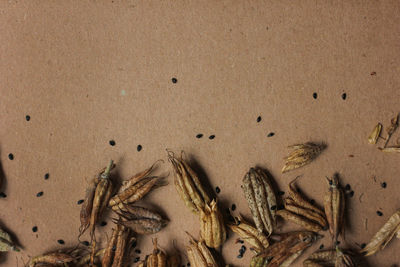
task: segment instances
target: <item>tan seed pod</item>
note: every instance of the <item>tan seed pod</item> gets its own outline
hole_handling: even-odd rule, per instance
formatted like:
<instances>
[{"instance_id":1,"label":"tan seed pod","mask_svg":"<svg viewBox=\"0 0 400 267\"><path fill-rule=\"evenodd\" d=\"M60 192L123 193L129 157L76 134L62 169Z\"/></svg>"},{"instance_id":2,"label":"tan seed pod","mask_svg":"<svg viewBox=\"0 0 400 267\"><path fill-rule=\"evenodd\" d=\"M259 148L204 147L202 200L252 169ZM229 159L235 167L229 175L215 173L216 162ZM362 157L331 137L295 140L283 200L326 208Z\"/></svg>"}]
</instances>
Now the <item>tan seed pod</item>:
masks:
<instances>
[{"instance_id":1,"label":"tan seed pod","mask_svg":"<svg viewBox=\"0 0 400 267\"><path fill-rule=\"evenodd\" d=\"M280 267L287 267L291 266L294 261L302 254L304 250L300 250L290 256L283 262L278 266Z\"/></svg>"},{"instance_id":2,"label":"tan seed pod","mask_svg":"<svg viewBox=\"0 0 400 267\"><path fill-rule=\"evenodd\" d=\"M397 233L397 237L399 238L400 228L400 210L397 210L382 227L374 236L366 246L366 247L361 250L361 251L364 255L368 256L372 255L381 250L385 248L387 244L391 241L395 234Z\"/></svg>"},{"instance_id":3,"label":"tan seed pod","mask_svg":"<svg viewBox=\"0 0 400 267\"><path fill-rule=\"evenodd\" d=\"M20 250L12 240L9 234L3 230L1 228L0 230L0 252L11 251L15 251L19 252Z\"/></svg>"},{"instance_id":4,"label":"tan seed pod","mask_svg":"<svg viewBox=\"0 0 400 267\"><path fill-rule=\"evenodd\" d=\"M391 120L391 124L387 129L387 135L386 140L384 146L385 149L392 135L398 127L399 123L399 114L392 118Z\"/></svg>"},{"instance_id":5,"label":"tan seed pod","mask_svg":"<svg viewBox=\"0 0 400 267\"><path fill-rule=\"evenodd\" d=\"M379 148L379 150L383 151L381 152L390 153L400 153L400 147L387 147L383 148Z\"/></svg>"},{"instance_id":6,"label":"tan seed pod","mask_svg":"<svg viewBox=\"0 0 400 267\"><path fill-rule=\"evenodd\" d=\"M127 246L129 242L130 237L130 233L129 229L123 226L122 226L119 231L118 236L116 243L116 248L113 260L112 267L120 267L124 266L124 262L126 257L129 253L128 249L127 251Z\"/></svg>"},{"instance_id":7,"label":"tan seed pod","mask_svg":"<svg viewBox=\"0 0 400 267\"><path fill-rule=\"evenodd\" d=\"M202 240L198 241L196 241L193 237L188 234L190 238L189 243L190 244L186 247L187 251L187 255L190 263L192 267L217 267L219 266L214 258L214 257L210 251Z\"/></svg>"},{"instance_id":8,"label":"tan seed pod","mask_svg":"<svg viewBox=\"0 0 400 267\"><path fill-rule=\"evenodd\" d=\"M307 209L296 206L293 200L287 198L286 200L285 198L285 209L297 215L302 216L308 220L309 220L318 224L323 228L321 229L327 229L328 224L325 218L312 210Z\"/></svg>"},{"instance_id":9,"label":"tan seed pod","mask_svg":"<svg viewBox=\"0 0 400 267\"><path fill-rule=\"evenodd\" d=\"M28 266L30 267L34 267L37 265L47 264L56 265L58 266L67 263L71 262L75 260L75 257L72 256L68 254L60 252L54 252L43 255L41 255L33 257L29 262Z\"/></svg>"},{"instance_id":10,"label":"tan seed pod","mask_svg":"<svg viewBox=\"0 0 400 267\"><path fill-rule=\"evenodd\" d=\"M284 158L285 162L284 166L282 169L282 173L299 168L313 161L316 157L320 155L322 151L326 148L326 144L319 144L308 142L307 143L288 146L293 150L288 156Z\"/></svg>"},{"instance_id":11,"label":"tan seed pod","mask_svg":"<svg viewBox=\"0 0 400 267\"><path fill-rule=\"evenodd\" d=\"M93 267L91 266L89 266L91 255L91 253L88 253L84 255L79 259L76 264L77 267ZM94 266L99 266L102 264L98 265L96 264L100 261L99 258L103 257L104 254L106 249L99 249L95 254L95 262L94 260L95 265ZM75 266L74 264L73 266Z\"/></svg>"},{"instance_id":12,"label":"tan seed pod","mask_svg":"<svg viewBox=\"0 0 400 267\"><path fill-rule=\"evenodd\" d=\"M177 191L187 207L194 213L199 214L200 210L204 209L205 204L209 204L211 200L200 181L197 175L183 159L178 159L171 151L168 154L169 161L171 162L175 174L174 183Z\"/></svg>"},{"instance_id":13,"label":"tan seed pod","mask_svg":"<svg viewBox=\"0 0 400 267\"><path fill-rule=\"evenodd\" d=\"M368 142L371 144L376 144L378 139L380 136L382 129L382 124L378 123L374 128L372 132L371 133L368 138Z\"/></svg>"},{"instance_id":14,"label":"tan seed pod","mask_svg":"<svg viewBox=\"0 0 400 267\"><path fill-rule=\"evenodd\" d=\"M277 215L281 217L286 220L290 221L303 227L307 230L314 232L318 232L323 230L322 226L317 223L310 220L304 217L285 209L283 209L277 211Z\"/></svg>"},{"instance_id":15,"label":"tan seed pod","mask_svg":"<svg viewBox=\"0 0 400 267\"><path fill-rule=\"evenodd\" d=\"M338 239L339 234L343 232L344 211L345 205L344 193L341 187L339 181L339 177L336 173L331 180L327 180L329 181L329 191L325 194L324 203L325 211L326 215L329 225L329 231L332 237L333 242L336 243Z\"/></svg>"},{"instance_id":16,"label":"tan seed pod","mask_svg":"<svg viewBox=\"0 0 400 267\"><path fill-rule=\"evenodd\" d=\"M336 248L336 254L335 267L356 267L356 265L352 258L349 254L344 252L337 247Z\"/></svg>"},{"instance_id":17,"label":"tan seed pod","mask_svg":"<svg viewBox=\"0 0 400 267\"><path fill-rule=\"evenodd\" d=\"M219 209L215 200L211 200L213 201L209 205L205 204L204 210L200 210L200 223L201 225L200 230L200 234L202 238L205 242L208 247L215 248L219 248L225 242L226 238L226 231L225 226L222 215Z\"/></svg>"},{"instance_id":18,"label":"tan seed pod","mask_svg":"<svg viewBox=\"0 0 400 267\"><path fill-rule=\"evenodd\" d=\"M235 218L235 223L228 224L228 226L231 230L239 235L241 239L249 243L256 252L259 252L269 246L269 243L267 238L264 234L260 232L253 226L249 223L244 220L239 216L239 217Z\"/></svg>"},{"instance_id":19,"label":"tan seed pod","mask_svg":"<svg viewBox=\"0 0 400 267\"><path fill-rule=\"evenodd\" d=\"M331 266L335 266L337 254L335 250L327 250L325 251L317 251L313 253L303 262L303 266L306 267L316 267Z\"/></svg>"},{"instance_id":20,"label":"tan seed pod","mask_svg":"<svg viewBox=\"0 0 400 267\"><path fill-rule=\"evenodd\" d=\"M154 246L153 253L149 255L147 255L145 260L138 264L140 265L137 266L148 267L167 267L168 265L167 259L167 255L161 250L158 248L157 243L157 239L154 239L153 242Z\"/></svg>"},{"instance_id":21,"label":"tan seed pod","mask_svg":"<svg viewBox=\"0 0 400 267\"><path fill-rule=\"evenodd\" d=\"M276 206L276 197L272 187L270 179L262 169L256 168L251 168L248 172L243 179L242 183L242 187L247 201L253 217L253 219L259 232L265 232L269 236L273 231L276 225L276 216L275 212Z\"/></svg>"},{"instance_id":22,"label":"tan seed pod","mask_svg":"<svg viewBox=\"0 0 400 267\"><path fill-rule=\"evenodd\" d=\"M111 266L115 253L117 240L120 232L120 230L122 227L121 225L117 225L117 229L113 229L112 235L109 241L105 250L104 255L102 259L102 265L103 267L107 267Z\"/></svg>"}]
</instances>

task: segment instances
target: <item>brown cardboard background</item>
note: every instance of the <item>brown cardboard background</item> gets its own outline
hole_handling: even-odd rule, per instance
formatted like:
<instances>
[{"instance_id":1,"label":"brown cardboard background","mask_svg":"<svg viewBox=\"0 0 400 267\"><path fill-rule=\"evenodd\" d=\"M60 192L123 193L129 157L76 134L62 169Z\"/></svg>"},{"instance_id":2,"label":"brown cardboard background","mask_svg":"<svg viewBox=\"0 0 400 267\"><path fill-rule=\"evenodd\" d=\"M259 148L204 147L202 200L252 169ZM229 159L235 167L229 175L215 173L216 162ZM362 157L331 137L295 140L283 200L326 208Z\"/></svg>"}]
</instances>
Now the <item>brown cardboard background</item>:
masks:
<instances>
[{"instance_id":1,"label":"brown cardboard background","mask_svg":"<svg viewBox=\"0 0 400 267\"><path fill-rule=\"evenodd\" d=\"M16 266L16 257L21 267L21 258L58 248L57 239L65 239L66 246L75 244L79 223L79 207L75 202L84 197L85 178L90 177L111 158L117 161L119 176L126 178L152 164L155 160L166 157L165 149L184 150L195 157L206 173L212 186L221 188L220 201L236 204L240 212L247 216L249 212L239 185L242 177L249 167L258 164L269 169L283 191L294 176L305 174L298 184L302 190L322 205L322 195L326 188L324 177L337 171L342 174L343 184L350 183L356 195L350 199L349 219L352 227L346 231L347 244L365 243L399 206L398 188L399 155L383 154L366 142L366 138L378 120L387 125L391 117L399 111L400 2L394 1L166 1L9 1L0 2L0 102L0 146L1 160L6 180L3 190L8 196L0 201L0 222L14 232L25 249L22 253L2 253L0 260L4 266ZM144 201L162 208L171 220L169 226L157 236L162 247L171 250L173 238L181 249L187 240L182 230L197 234L199 220L186 210L171 185L153 192ZM329 147L319 159L306 167L281 176L282 157L288 153L287 145L311 140L328 142ZM382 252L368 259L371 266L390 266L400 262L400 243L397 239ZM250 256L249 250L243 260L236 259L239 247L231 237L222 250L226 262L239 266L247 266ZM141 241L142 257L151 250L150 237ZM322 243L328 246L329 238L325 239L307 250L307 255ZM160 170L170 171L169 163L165 163ZM387 190L380 187L380 181L387 181ZM380 208L385 216L377 217L376 210ZM47 171L51 174L49 181L42 178ZM35 197L38 191L45 191L42 198ZM7 158L10 152L16 157L12 162ZM112 139L117 142L113 148L107 143ZM364 219L368 217L368 231L364 227ZM138 144L144 146L141 152L135 151ZM199 133L205 134L201 140L194 137ZM35 224L40 230L36 233L31 232ZM268 132L275 132L275 137L267 138ZM24 118L28 113L32 117L28 123ZM212 134L217 135L213 141L206 138ZM312 98L313 91L319 93L316 100ZM171 81L172 76L179 80L175 85ZM342 100L341 95L345 92L348 99ZM260 114L263 121L255 122ZM299 259L294 266L302 266ZM362 203L358 199L363 192Z\"/></svg>"}]
</instances>

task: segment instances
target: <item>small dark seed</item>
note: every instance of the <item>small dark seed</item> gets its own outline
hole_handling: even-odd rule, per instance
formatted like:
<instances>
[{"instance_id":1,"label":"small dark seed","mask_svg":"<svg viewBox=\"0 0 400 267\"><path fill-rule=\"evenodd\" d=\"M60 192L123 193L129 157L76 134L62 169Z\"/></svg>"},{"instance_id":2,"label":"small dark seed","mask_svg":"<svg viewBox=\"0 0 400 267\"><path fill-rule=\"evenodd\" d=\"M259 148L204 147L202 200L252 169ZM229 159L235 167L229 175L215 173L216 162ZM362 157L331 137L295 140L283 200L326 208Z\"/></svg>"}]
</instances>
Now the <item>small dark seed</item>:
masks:
<instances>
[{"instance_id":1,"label":"small dark seed","mask_svg":"<svg viewBox=\"0 0 400 267\"><path fill-rule=\"evenodd\" d=\"M276 210L277 206L275 205L273 205L273 207L272 205L270 209L272 210Z\"/></svg>"},{"instance_id":2,"label":"small dark seed","mask_svg":"<svg viewBox=\"0 0 400 267\"><path fill-rule=\"evenodd\" d=\"M28 115L26 115L26 121L30 121L31 117Z\"/></svg>"},{"instance_id":3,"label":"small dark seed","mask_svg":"<svg viewBox=\"0 0 400 267\"><path fill-rule=\"evenodd\" d=\"M115 146L116 144L117 143L113 140L110 140L109 143L111 146Z\"/></svg>"},{"instance_id":4,"label":"small dark seed","mask_svg":"<svg viewBox=\"0 0 400 267\"><path fill-rule=\"evenodd\" d=\"M78 199L77 204L80 205L85 201L82 199L80 200L79 201Z\"/></svg>"},{"instance_id":5,"label":"small dark seed","mask_svg":"<svg viewBox=\"0 0 400 267\"><path fill-rule=\"evenodd\" d=\"M0 198L6 198L7 196L4 192L0 192Z\"/></svg>"},{"instance_id":6,"label":"small dark seed","mask_svg":"<svg viewBox=\"0 0 400 267\"><path fill-rule=\"evenodd\" d=\"M246 251L247 247L246 249L246 246L242 245L241 248L241 250Z\"/></svg>"},{"instance_id":7,"label":"small dark seed","mask_svg":"<svg viewBox=\"0 0 400 267\"><path fill-rule=\"evenodd\" d=\"M36 196L39 197L41 197L43 195L43 191L39 192L38 192Z\"/></svg>"},{"instance_id":8,"label":"small dark seed","mask_svg":"<svg viewBox=\"0 0 400 267\"><path fill-rule=\"evenodd\" d=\"M243 257L242 253L241 255L240 253L238 256L237 254L237 258L239 258L239 259Z\"/></svg>"},{"instance_id":9,"label":"small dark seed","mask_svg":"<svg viewBox=\"0 0 400 267\"><path fill-rule=\"evenodd\" d=\"M62 245L66 244L65 243L65 241L61 239L56 241L58 242L58 243Z\"/></svg>"},{"instance_id":10,"label":"small dark seed","mask_svg":"<svg viewBox=\"0 0 400 267\"><path fill-rule=\"evenodd\" d=\"M11 152L8 156L9 159L12 160L14 159L14 156Z\"/></svg>"},{"instance_id":11,"label":"small dark seed","mask_svg":"<svg viewBox=\"0 0 400 267\"><path fill-rule=\"evenodd\" d=\"M38 231L38 227L36 226L35 225L32 229L33 232L37 232Z\"/></svg>"},{"instance_id":12,"label":"small dark seed","mask_svg":"<svg viewBox=\"0 0 400 267\"><path fill-rule=\"evenodd\" d=\"M139 249L135 249L135 253L140 254L141 252L141 250Z\"/></svg>"},{"instance_id":13,"label":"small dark seed","mask_svg":"<svg viewBox=\"0 0 400 267\"><path fill-rule=\"evenodd\" d=\"M221 191L219 187L217 186L215 189L215 190L218 195Z\"/></svg>"},{"instance_id":14,"label":"small dark seed","mask_svg":"<svg viewBox=\"0 0 400 267\"><path fill-rule=\"evenodd\" d=\"M134 260L135 263L139 261L140 259L140 257L136 257Z\"/></svg>"},{"instance_id":15,"label":"small dark seed","mask_svg":"<svg viewBox=\"0 0 400 267\"><path fill-rule=\"evenodd\" d=\"M186 264L188 265L186 266L190 266L190 262Z\"/></svg>"},{"instance_id":16,"label":"small dark seed","mask_svg":"<svg viewBox=\"0 0 400 267\"><path fill-rule=\"evenodd\" d=\"M333 183L333 181L331 180L329 180L329 185L332 185Z\"/></svg>"},{"instance_id":17,"label":"small dark seed","mask_svg":"<svg viewBox=\"0 0 400 267\"><path fill-rule=\"evenodd\" d=\"M177 83L178 80L175 78L173 78L171 79L173 83Z\"/></svg>"},{"instance_id":18,"label":"small dark seed","mask_svg":"<svg viewBox=\"0 0 400 267\"><path fill-rule=\"evenodd\" d=\"M278 194L280 196L284 195L286 193L283 191L279 191Z\"/></svg>"},{"instance_id":19,"label":"small dark seed","mask_svg":"<svg viewBox=\"0 0 400 267\"><path fill-rule=\"evenodd\" d=\"M387 186L386 182L382 182L381 185L382 188L386 188Z\"/></svg>"},{"instance_id":20,"label":"small dark seed","mask_svg":"<svg viewBox=\"0 0 400 267\"><path fill-rule=\"evenodd\" d=\"M316 99L317 99L318 96L316 92L313 93L313 98Z\"/></svg>"},{"instance_id":21,"label":"small dark seed","mask_svg":"<svg viewBox=\"0 0 400 267\"><path fill-rule=\"evenodd\" d=\"M100 224L101 227L108 225L106 224L108 223L104 221L103 220Z\"/></svg>"},{"instance_id":22,"label":"small dark seed","mask_svg":"<svg viewBox=\"0 0 400 267\"><path fill-rule=\"evenodd\" d=\"M49 175L50 177L49 173L46 173L44 176L45 181L46 180L49 179Z\"/></svg>"},{"instance_id":23,"label":"small dark seed","mask_svg":"<svg viewBox=\"0 0 400 267\"><path fill-rule=\"evenodd\" d=\"M342 94L342 99L345 100L347 98L347 94L345 93Z\"/></svg>"},{"instance_id":24,"label":"small dark seed","mask_svg":"<svg viewBox=\"0 0 400 267\"><path fill-rule=\"evenodd\" d=\"M319 248L321 251L324 247L324 244L321 244Z\"/></svg>"},{"instance_id":25,"label":"small dark seed","mask_svg":"<svg viewBox=\"0 0 400 267\"><path fill-rule=\"evenodd\" d=\"M340 243L340 241L336 241L336 245L339 245Z\"/></svg>"},{"instance_id":26,"label":"small dark seed","mask_svg":"<svg viewBox=\"0 0 400 267\"><path fill-rule=\"evenodd\" d=\"M267 136L267 137L271 137L275 135L275 133L274 132L270 132Z\"/></svg>"},{"instance_id":27,"label":"small dark seed","mask_svg":"<svg viewBox=\"0 0 400 267\"><path fill-rule=\"evenodd\" d=\"M347 191L349 191L351 188L352 187L348 184L346 184L345 189Z\"/></svg>"},{"instance_id":28,"label":"small dark seed","mask_svg":"<svg viewBox=\"0 0 400 267\"><path fill-rule=\"evenodd\" d=\"M112 251L116 251L116 245L113 245L112 250Z\"/></svg>"},{"instance_id":29,"label":"small dark seed","mask_svg":"<svg viewBox=\"0 0 400 267\"><path fill-rule=\"evenodd\" d=\"M315 204L315 200L313 199L311 199L310 202L313 206Z\"/></svg>"},{"instance_id":30,"label":"small dark seed","mask_svg":"<svg viewBox=\"0 0 400 267\"><path fill-rule=\"evenodd\" d=\"M131 247L134 248L137 246L137 241L135 241L137 240L133 241Z\"/></svg>"},{"instance_id":31,"label":"small dark seed","mask_svg":"<svg viewBox=\"0 0 400 267\"><path fill-rule=\"evenodd\" d=\"M137 151L140 152L142 149L142 145L139 144L137 147Z\"/></svg>"},{"instance_id":32,"label":"small dark seed","mask_svg":"<svg viewBox=\"0 0 400 267\"><path fill-rule=\"evenodd\" d=\"M211 140L213 140L215 137L215 135L210 135L209 138Z\"/></svg>"},{"instance_id":33,"label":"small dark seed","mask_svg":"<svg viewBox=\"0 0 400 267\"><path fill-rule=\"evenodd\" d=\"M279 205L277 208L277 210L283 210L284 209L284 205Z\"/></svg>"},{"instance_id":34,"label":"small dark seed","mask_svg":"<svg viewBox=\"0 0 400 267\"><path fill-rule=\"evenodd\" d=\"M352 191L349 193L349 197L353 197L354 195L354 191Z\"/></svg>"},{"instance_id":35,"label":"small dark seed","mask_svg":"<svg viewBox=\"0 0 400 267\"><path fill-rule=\"evenodd\" d=\"M258 123L261 122L262 119L260 115L259 117L258 115L257 120Z\"/></svg>"},{"instance_id":36,"label":"small dark seed","mask_svg":"<svg viewBox=\"0 0 400 267\"><path fill-rule=\"evenodd\" d=\"M362 243L360 246L362 250L363 249L366 247L366 243Z\"/></svg>"},{"instance_id":37,"label":"small dark seed","mask_svg":"<svg viewBox=\"0 0 400 267\"><path fill-rule=\"evenodd\" d=\"M234 204L232 204L231 209L232 211L236 210L236 205Z\"/></svg>"},{"instance_id":38,"label":"small dark seed","mask_svg":"<svg viewBox=\"0 0 400 267\"><path fill-rule=\"evenodd\" d=\"M244 243L244 241L240 239L237 241L242 244Z\"/></svg>"},{"instance_id":39,"label":"small dark seed","mask_svg":"<svg viewBox=\"0 0 400 267\"><path fill-rule=\"evenodd\" d=\"M196 138L202 138L203 136L203 134L198 134L197 133Z\"/></svg>"},{"instance_id":40,"label":"small dark seed","mask_svg":"<svg viewBox=\"0 0 400 267\"><path fill-rule=\"evenodd\" d=\"M383 216L383 213L380 211L378 211L376 212L378 216Z\"/></svg>"},{"instance_id":41,"label":"small dark seed","mask_svg":"<svg viewBox=\"0 0 400 267\"><path fill-rule=\"evenodd\" d=\"M87 241L83 241L82 244L86 246L89 246L91 244Z\"/></svg>"}]
</instances>

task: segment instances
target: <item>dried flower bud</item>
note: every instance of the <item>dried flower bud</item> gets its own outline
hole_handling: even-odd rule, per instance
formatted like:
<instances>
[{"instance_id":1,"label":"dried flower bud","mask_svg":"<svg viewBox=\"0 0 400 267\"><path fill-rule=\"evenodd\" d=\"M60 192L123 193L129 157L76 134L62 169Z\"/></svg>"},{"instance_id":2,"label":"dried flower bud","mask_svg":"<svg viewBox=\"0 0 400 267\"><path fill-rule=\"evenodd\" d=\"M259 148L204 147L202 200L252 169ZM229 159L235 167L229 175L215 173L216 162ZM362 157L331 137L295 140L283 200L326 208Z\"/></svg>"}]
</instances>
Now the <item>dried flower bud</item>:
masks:
<instances>
[{"instance_id":1,"label":"dried flower bud","mask_svg":"<svg viewBox=\"0 0 400 267\"><path fill-rule=\"evenodd\" d=\"M222 215L218 208L217 203L214 199L210 204L211 205L205 204L204 210L200 210L200 224L201 222L200 234L202 238L205 242L208 247L217 248L221 246L225 242L226 238L226 231Z\"/></svg>"},{"instance_id":2,"label":"dried flower bud","mask_svg":"<svg viewBox=\"0 0 400 267\"><path fill-rule=\"evenodd\" d=\"M375 127L371 133L368 138L368 142L371 144L376 144L378 139L380 136L382 129L382 124L378 123Z\"/></svg>"},{"instance_id":3,"label":"dried flower bud","mask_svg":"<svg viewBox=\"0 0 400 267\"><path fill-rule=\"evenodd\" d=\"M311 162L326 148L326 144L317 144L309 142L308 142L304 144L298 144L290 146L288 147L293 149L293 150L289 155L288 157L285 157L285 163L281 173L283 173L299 168Z\"/></svg>"}]
</instances>

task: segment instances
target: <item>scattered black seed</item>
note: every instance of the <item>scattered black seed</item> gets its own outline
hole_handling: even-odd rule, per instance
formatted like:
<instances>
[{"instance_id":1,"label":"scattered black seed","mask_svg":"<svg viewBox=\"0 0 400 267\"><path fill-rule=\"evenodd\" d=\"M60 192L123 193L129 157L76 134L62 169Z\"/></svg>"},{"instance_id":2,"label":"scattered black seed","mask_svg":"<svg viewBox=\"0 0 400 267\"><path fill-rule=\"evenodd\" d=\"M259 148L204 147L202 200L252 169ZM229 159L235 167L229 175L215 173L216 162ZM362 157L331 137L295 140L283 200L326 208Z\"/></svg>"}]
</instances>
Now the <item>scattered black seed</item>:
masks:
<instances>
[{"instance_id":1,"label":"scattered black seed","mask_svg":"<svg viewBox=\"0 0 400 267\"><path fill-rule=\"evenodd\" d=\"M131 247L134 248L137 246L137 242L135 239L132 243Z\"/></svg>"},{"instance_id":2,"label":"scattered black seed","mask_svg":"<svg viewBox=\"0 0 400 267\"><path fill-rule=\"evenodd\" d=\"M219 194L221 190L220 189L218 186L215 188L216 193Z\"/></svg>"},{"instance_id":3,"label":"scattered black seed","mask_svg":"<svg viewBox=\"0 0 400 267\"><path fill-rule=\"evenodd\" d=\"M48 180L50 175L48 174L50 173L46 173L44 176L44 179L47 180Z\"/></svg>"},{"instance_id":4,"label":"scattered black seed","mask_svg":"<svg viewBox=\"0 0 400 267\"><path fill-rule=\"evenodd\" d=\"M276 210L277 206L275 205L273 205L273 207L272 205L270 209L272 210Z\"/></svg>"},{"instance_id":5,"label":"scattered black seed","mask_svg":"<svg viewBox=\"0 0 400 267\"><path fill-rule=\"evenodd\" d=\"M139 261L140 259L140 257L136 257L134 260L135 263Z\"/></svg>"},{"instance_id":6,"label":"scattered black seed","mask_svg":"<svg viewBox=\"0 0 400 267\"><path fill-rule=\"evenodd\" d=\"M240 239L238 239L238 242L242 244L244 243L244 241Z\"/></svg>"},{"instance_id":7,"label":"scattered black seed","mask_svg":"<svg viewBox=\"0 0 400 267\"><path fill-rule=\"evenodd\" d=\"M267 136L267 137L271 137L275 135L275 133L274 132L270 132Z\"/></svg>"},{"instance_id":8,"label":"scattered black seed","mask_svg":"<svg viewBox=\"0 0 400 267\"><path fill-rule=\"evenodd\" d=\"M258 116L257 119L257 123L261 122L262 119L261 116Z\"/></svg>"},{"instance_id":9,"label":"scattered black seed","mask_svg":"<svg viewBox=\"0 0 400 267\"><path fill-rule=\"evenodd\" d=\"M342 99L345 100L347 98L347 94L345 93L342 94Z\"/></svg>"},{"instance_id":10,"label":"scattered black seed","mask_svg":"<svg viewBox=\"0 0 400 267\"><path fill-rule=\"evenodd\" d=\"M332 185L333 183L333 181L331 180L329 180L329 185Z\"/></svg>"},{"instance_id":11,"label":"scattered black seed","mask_svg":"<svg viewBox=\"0 0 400 267\"><path fill-rule=\"evenodd\" d=\"M115 146L116 144L117 143L113 140L110 140L109 143L111 146Z\"/></svg>"},{"instance_id":12,"label":"scattered black seed","mask_svg":"<svg viewBox=\"0 0 400 267\"><path fill-rule=\"evenodd\" d=\"M340 243L340 241L336 241L336 245L339 245Z\"/></svg>"},{"instance_id":13,"label":"scattered black seed","mask_svg":"<svg viewBox=\"0 0 400 267\"><path fill-rule=\"evenodd\" d=\"M234 204L232 204L231 209L232 211L236 210L236 205Z\"/></svg>"},{"instance_id":14,"label":"scattered black seed","mask_svg":"<svg viewBox=\"0 0 400 267\"><path fill-rule=\"evenodd\" d=\"M277 208L277 210L283 210L284 209L284 205L279 205Z\"/></svg>"},{"instance_id":15,"label":"scattered black seed","mask_svg":"<svg viewBox=\"0 0 400 267\"><path fill-rule=\"evenodd\" d=\"M245 247L247 246L242 245L241 248L242 251L245 252L247 248Z\"/></svg>"},{"instance_id":16,"label":"scattered black seed","mask_svg":"<svg viewBox=\"0 0 400 267\"><path fill-rule=\"evenodd\" d=\"M14 159L14 156L11 152L8 156L9 159L12 160Z\"/></svg>"},{"instance_id":17,"label":"scattered black seed","mask_svg":"<svg viewBox=\"0 0 400 267\"><path fill-rule=\"evenodd\" d=\"M39 192L38 192L36 196L39 197L41 197L43 195L43 191Z\"/></svg>"},{"instance_id":18,"label":"scattered black seed","mask_svg":"<svg viewBox=\"0 0 400 267\"><path fill-rule=\"evenodd\" d=\"M313 199L311 199L310 202L313 206L315 204L315 200Z\"/></svg>"},{"instance_id":19,"label":"scattered black seed","mask_svg":"<svg viewBox=\"0 0 400 267\"><path fill-rule=\"evenodd\" d=\"M241 255L240 253L238 256L237 254L237 258L239 258L239 259L243 257L242 253Z\"/></svg>"},{"instance_id":20,"label":"scattered black seed","mask_svg":"<svg viewBox=\"0 0 400 267\"><path fill-rule=\"evenodd\" d=\"M321 251L324 247L324 244L321 244L319 248Z\"/></svg>"},{"instance_id":21,"label":"scattered black seed","mask_svg":"<svg viewBox=\"0 0 400 267\"><path fill-rule=\"evenodd\" d=\"M378 211L376 212L378 216L383 216L383 213L380 211Z\"/></svg>"},{"instance_id":22,"label":"scattered black seed","mask_svg":"<svg viewBox=\"0 0 400 267\"><path fill-rule=\"evenodd\" d=\"M77 201L77 204L80 205L85 201L82 199L81 199Z\"/></svg>"},{"instance_id":23,"label":"scattered black seed","mask_svg":"<svg viewBox=\"0 0 400 267\"><path fill-rule=\"evenodd\" d=\"M197 133L196 138L202 138L203 136L203 134L198 134Z\"/></svg>"},{"instance_id":24,"label":"scattered black seed","mask_svg":"<svg viewBox=\"0 0 400 267\"><path fill-rule=\"evenodd\" d=\"M0 198L6 198L7 196L4 192L0 192Z\"/></svg>"},{"instance_id":25,"label":"scattered black seed","mask_svg":"<svg viewBox=\"0 0 400 267\"><path fill-rule=\"evenodd\" d=\"M30 121L31 117L28 115L26 115L26 121Z\"/></svg>"},{"instance_id":26,"label":"scattered black seed","mask_svg":"<svg viewBox=\"0 0 400 267\"><path fill-rule=\"evenodd\" d=\"M32 229L33 232L37 232L38 231L38 227L36 226L35 225Z\"/></svg>"},{"instance_id":27,"label":"scattered black seed","mask_svg":"<svg viewBox=\"0 0 400 267\"><path fill-rule=\"evenodd\" d=\"M318 96L316 92L313 93L313 98L316 99L317 99Z\"/></svg>"},{"instance_id":28,"label":"scattered black seed","mask_svg":"<svg viewBox=\"0 0 400 267\"><path fill-rule=\"evenodd\" d=\"M280 196L284 195L286 193L283 191L279 191L278 194Z\"/></svg>"},{"instance_id":29,"label":"scattered black seed","mask_svg":"<svg viewBox=\"0 0 400 267\"><path fill-rule=\"evenodd\" d=\"M177 83L178 80L175 78L173 78L171 79L173 83Z\"/></svg>"},{"instance_id":30,"label":"scattered black seed","mask_svg":"<svg viewBox=\"0 0 400 267\"><path fill-rule=\"evenodd\" d=\"M89 246L91 244L87 241L83 241L82 244L86 246Z\"/></svg>"},{"instance_id":31,"label":"scattered black seed","mask_svg":"<svg viewBox=\"0 0 400 267\"><path fill-rule=\"evenodd\" d=\"M135 253L140 254L141 252L141 250L139 249L135 249Z\"/></svg>"},{"instance_id":32,"label":"scattered black seed","mask_svg":"<svg viewBox=\"0 0 400 267\"><path fill-rule=\"evenodd\" d=\"M386 188L387 186L386 182L382 182L381 185L382 188Z\"/></svg>"},{"instance_id":33,"label":"scattered black seed","mask_svg":"<svg viewBox=\"0 0 400 267\"><path fill-rule=\"evenodd\" d=\"M352 187L348 184L346 184L345 189L347 191L349 191L351 188Z\"/></svg>"},{"instance_id":34,"label":"scattered black seed","mask_svg":"<svg viewBox=\"0 0 400 267\"><path fill-rule=\"evenodd\" d=\"M366 247L366 243L362 243L360 246L362 250L363 249Z\"/></svg>"},{"instance_id":35,"label":"scattered black seed","mask_svg":"<svg viewBox=\"0 0 400 267\"><path fill-rule=\"evenodd\" d=\"M215 135L210 135L209 138L211 140L213 140L215 137Z\"/></svg>"},{"instance_id":36,"label":"scattered black seed","mask_svg":"<svg viewBox=\"0 0 400 267\"><path fill-rule=\"evenodd\" d=\"M106 224L108 223L104 221L103 220L100 224L101 227L108 225Z\"/></svg>"},{"instance_id":37,"label":"scattered black seed","mask_svg":"<svg viewBox=\"0 0 400 267\"><path fill-rule=\"evenodd\" d=\"M62 245L66 244L65 243L65 241L61 239L57 240L58 243Z\"/></svg>"},{"instance_id":38,"label":"scattered black seed","mask_svg":"<svg viewBox=\"0 0 400 267\"><path fill-rule=\"evenodd\" d=\"M349 193L349 197L353 197L354 195L354 191L352 191Z\"/></svg>"},{"instance_id":39,"label":"scattered black seed","mask_svg":"<svg viewBox=\"0 0 400 267\"><path fill-rule=\"evenodd\" d=\"M115 244L112 248L112 251L116 251L116 246Z\"/></svg>"},{"instance_id":40,"label":"scattered black seed","mask_svg":"<svg viewBox=\"0 0 400 267\"><path fill-rule=\"evenodd\" d=\"M137 151L140 152L142 149L142 145L139 144L137 147Z\"/></svg>"}]
</instances>

